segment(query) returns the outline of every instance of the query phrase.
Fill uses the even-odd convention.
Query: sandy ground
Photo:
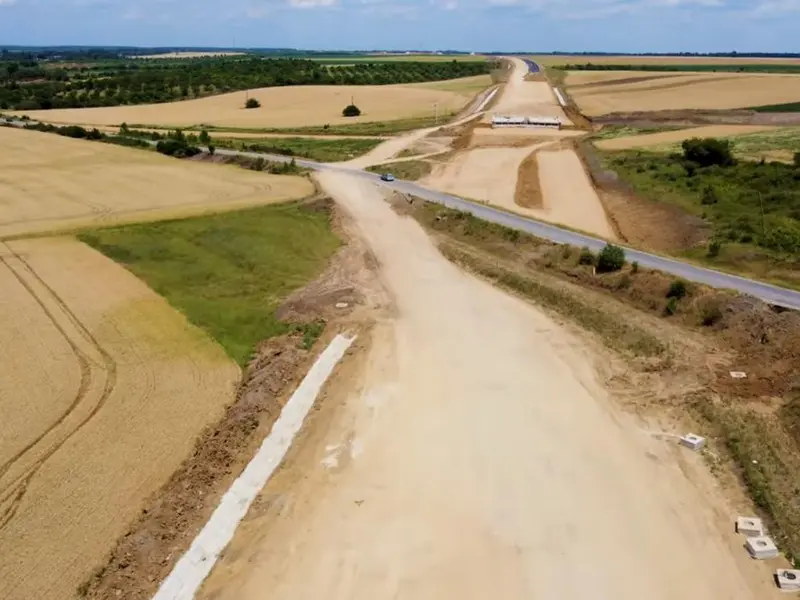
[[[800,75],[767,74],[703,73],[645,80],[624,84],[611,82],[606,86],[590,86],[570,89],[570,94],[583,113],[593,116],[610,113],[643,111],[695,109],[732,109],[797,101],[800,96]]]
[[[303,197],[313,193],[313,185],[302,177],[268,175],[238,168],[182,161],[148,152],[12,128],[0,128],[0,199],[0,237],[83,226],[149,220],[202,213],[211,210],[227,210]]]
[[[581,351],[579,342],[533,307],[467,275],[445,260],[414,221],[395,215],[371,183],[349,179],[346,174],[325,173],[320,182],[355,218],[381,266],[382,277],[397,309],[378,324],[362,372],[347,381],[348,394],[338,417],[321,430],[313,461],[286,464],[283,476],[294,483],[278,490],[270,483],[258,502],[264,517],[247,525],[228,550],[199,597],[210,600],[279,600],[407,598],[423,600],[496,598],[582,600],[588,596],[621,600],[672,600],[691,597],[748,600],[775,598],[768,567],[748,559],[725,521],[726,533],[721,532],[715,499],[694,486],[675,463],[672,446],[644,434],[630,418],[617,412],[594,378],[591,358]],[[701,458],[686,453],[688,461],[702,469]]]
[[[561,139],[586,135],[585,131],[575,129],[571,130],[565,129],[560,130],[544,128],[529,129],[525,128],[502,128],[476,127],[472,133],[471,146],[489,145],[496,146],[505,144],[510,145],[518,145],[526,140],[534,144],[540,139]]]
[[[458,83],[454,81],[449,83],[457,91],[444,91],[432,88],[427,84],[417,84],[374,86],[292,86],[264,88],[178,102],[159,104],[25,112],[33,119],[56,123],[87,123],[95,125],[118,125],[126,121],[129,125],[189,126],[203,124],[218,126],[245,127],[293,127],[331,124],[335,125],[388,120],[435,115],[436,104],[440,115],[456,112],[465,106],[474,94],[473,88],[468,85],[466,91],[458,91]],[[341,112],[353,99],[363,114],[357,118],[342,117]],[[244,109],[245,96],[258,99],[262,106],[257,109]]]
[[[538,154],[540,185],[545,207],[539,216],[543,219],[561,224],[609,239],[615,239],[615,235],[606,217],[605,211],[594,188],[577,155],[574,150],[561,150],[553,152],[545,151]]]
[[[535,145],[512,148],[476,148],[458,153],[450,162],[436,166],[431,174],[422,181],[424,186],[456,195],[493,204],[502,208],[530,216],[537,216],[537,211],[524,208],[515,204],[515,194],[519,167],[523,160],[535,150],[545,145],[541,143]]]
[[[627,136],[596,141],[595,145],[599,148],[605,150],[621,150],[651,147],[678,143],[690,138],[727,137],[780,129],[773,126],[719,125],[707,126],[659,132],[647,134]]]
[[[525,81],[525,77],[528,73],[528,68],[522,60],[512,57],[513,69],[508,81],[500,93],[499,99],[489,112],[493,115],[548,116],[560,118],[564,124],[572,124],[561,108],[549,84],[545,81]]]
[[[3,382],[14,382],[12,402],[4,398],[4,417],[0,425],[5,450],[0,478],[0,594],[4,600],[72,600],[76,587],[100,564],[147,500],[167,479],[191,449],[202,428],[218,419],[234,394],[240,371],[219,347],[128,271],[81,243],[67,238],[15,241],[2,246],[4,290],[3,340],[19,338],[21,326],[26,326],[27,343],[14,345],[15,359],[0,364]],[[23,422],[13,412],[17,410],[28,416]],[[10,446],[5,443],[8,435],[17,442]]]

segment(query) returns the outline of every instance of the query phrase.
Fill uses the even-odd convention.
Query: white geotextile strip
[[[474,111],[475,113],[479,112],[484,109],[487,104],[491,101],[498,91],[499,88],[496,88],[490,92],[487,96]]]
[[[559,104],[563,107],[567,106],[567,103],[561,91],[557,88],[553,88],[554,91],[557,97]]]
[[[316,361],[282,410],[270,433],[265,439],[255,456],[225,494],[209,520],[192,543],[189,549],[179,560],[171,572],[161,585],[153,600],[191,600],[210,572],[220,554],[232,538],[236,529],[256,497],[284,457],[323,385],[354,339],[337,335]]]

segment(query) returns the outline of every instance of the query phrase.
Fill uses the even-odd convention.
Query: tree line
[[[40,110],[124,105],[168,102],[261,87],[300,85],[381,85],[446,80],[488,73],[493,65],[485,61],[417,61],[363,62],[350,65],[335,66],[304,59],[266,59],[255,57],[224,57],[171,62],[126,60],[71,63],[13,59],[14,54],[0,55],[0,109],[17,110]]]

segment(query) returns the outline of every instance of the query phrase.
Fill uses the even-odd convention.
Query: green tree
[[[722,166],[729,166],[735,164],[735,160],[732,153],[732,146],[729,140],[713,138],[692,138],[682,142],[683,155],[685,159],[702,167],[706,167],[715,165]]]
[[[793,159],[794,163],[795,166],[800,167],[800,152],[795,152],[794,155]]]
[[[210,136],[206,130],[202,130],[199,135],[199,141],[201,144],[208,145],[210,144],[211,140]]]
[[[343,109],[342,114],[345,117],[355,117],[360,116],[361,112],[359,108],[355,104],[350,104]]]
[[[261,107],[261,105],[259,101],[255,98],[248,98],[245,104],[245,108],[248,109],[256,109]]]
[[[601,251],[597,258],[596,269],[598,273],[604,273],[621,270],[625,263],[625,257],[624,250],[620,247],[608,243]]]

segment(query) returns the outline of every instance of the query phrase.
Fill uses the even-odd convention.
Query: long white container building
[[[562,122],[558,117],[540,116],[508,116],[494,115],[491,122],[492,127],[544,127],[561,129]]]

